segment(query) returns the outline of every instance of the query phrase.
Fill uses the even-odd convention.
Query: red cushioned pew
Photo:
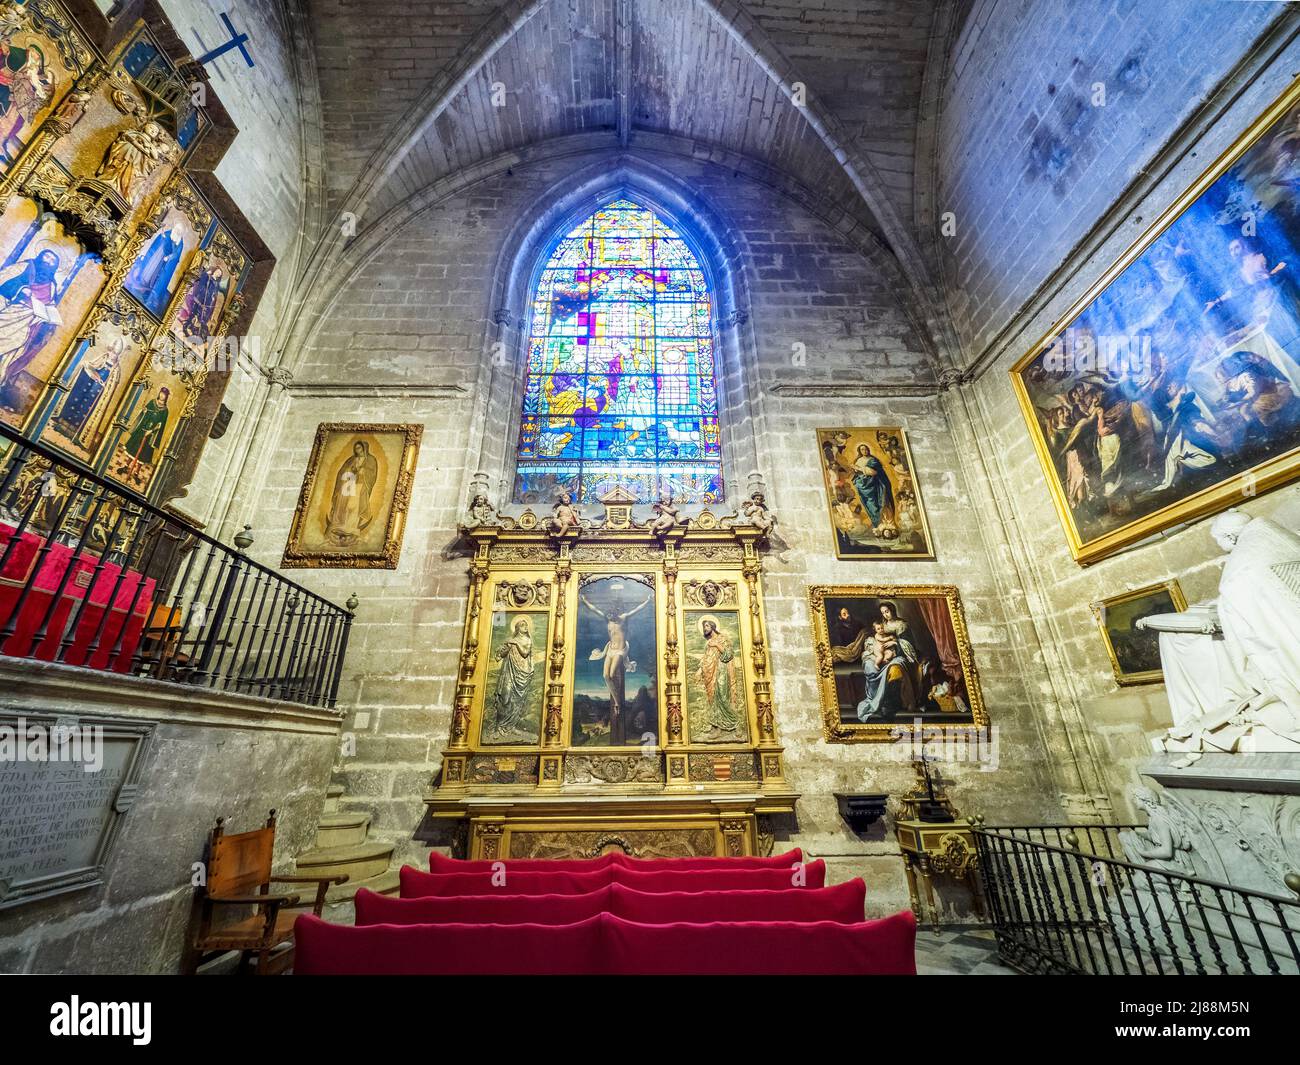
[[[446,897],[505,893],[519,895],[558,895],[583,894],[617,883],[645,892],[667,891],[770,890],[821,888],[825,886],[825,862],[819,860],[790,868],[653,870],[629,869],[613,864],[587,872],[536,872],[531,869],[458,873],[425,873],[408,866],[400,869],[400,894],[402,898],[435,896]]]
[[[299,917],[295,926],[296,951],[295,972],[301,975],[669,975],[914,975],[915,918],[906,911],[885,919],[858,924],[770,922],[639,924],[606,913],[567,925],[438,924],[345,926],[329,924],[309,914]]]
[[[503,924],[532,923],[554,925],[576,923],[606,911],[625,920],[646,924],[729,921],[834,922],[848,925],[864,921],[865,884],[860,878],[836,886],[796,891],[778,890],[746,890],[690,892],[641,892],[618,883],[586,894],[566,895],[522,895],[506,894],[442,897],[392,898],[361,889],[355,897],[356,925],[392,924],[397,925],[462,923]]]
[[[803,861],[803,853],[799,847],[780,855],[770,856],[671,858],[644,859],[613,852],[591,859],[454,859],[432,851],[429,856],[430,873],[458,873],[490,871],[503,865],[509,870],[548,872],[589,872],[616,864],[628,869],[677,871],[709,869],[788,868]]]

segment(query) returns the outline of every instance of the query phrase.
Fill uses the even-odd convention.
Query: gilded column
[[[665,545],[664,571],[666,587],[665,648],[664,658],[665,672],[666,728],[666,779],[669,786],[688,784],[687,761],[685,753],[679,750],[685,743],[683,723],[682,683],[679,678],[680,658],[677,618],[677,592],[678,564],[675,545],[671,542]]]
[[[782,749],[777,742],[769,672],[769,658],[762,615],[760,578],[761,562],[753,540],[746,537],[743,541],[744,556],[741,569],[747,586],[750,617],[751,645],[751,658],[754,675],[753,691],[758,729],[758,742],[761,774],[764,786],[777,785],[784,786],[782,759]]]
[[[567,655],[566,638],[567,591],[572,573],[571,550],[569,543],[561,543],[555,570],[555,607],[552,625],[552,637],[548,668],[549,679],[546,698],[546,714],[542,742],[543,749],[539,766],[539,788],[559,787],[562,782],[562,753],[554,749],[563,747],[564,672]]]
[[[470,565],[470,587],[454,703],[449,747],[444,755],[443,774],[443,786],[464,787],[466,780],[466,767],[470,728],[474,695],[474,678],[476,673],[479,653],[478,639],[483,589],[490,571],[490,542],[483,540],[476,543],[475,555]]]

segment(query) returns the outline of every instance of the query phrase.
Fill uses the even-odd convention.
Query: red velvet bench
[[[400,893],[403,898],[433,896],[447,897],[469,895],[514,894],[535,895],[584,894],[617,882],[641,891],[790,890],[825,887],[825,862],[820,860],[790,868],[655,870],[627,869],[613,864],[586,872],[544,872],[503,870],[462,873],[425,873],[408,866],[400,869]]]
[[[557,925],[574,923],[605,912],[633,922],[648,924],[725,921],[760,921],[860,923],[864,920],[865,884],[860,878],[836,886],[796,891],[780,890],[747,890],[691,892],[643,892],[617,884],[585,894],[563,895],[518,895],[506,894],[442,897],[393,898],[361,889],[355,897],[356,924],[510,924],[531,923]]]
[[[630,869],[678,871],[691,870],[762,868],[788,868],[803,861],[803,853],[799,847],[782,854],[773,856],[670,858],[642,859],[615,852],[589,859],[455,859],[430,851],[429,860],[430,873],[457,873],[490,871],[503,865],[508,870],[543,872],[588,872],[613,865]]]
[[[887,918],[858,924],[770,922],[639,924],[606,913],[567,925],[442,924],[345,926],[329,924],[309,914],[299,917],[295,926],[296,952],[295,973],[307,975],[914,975],[915,917],[906,911]]]

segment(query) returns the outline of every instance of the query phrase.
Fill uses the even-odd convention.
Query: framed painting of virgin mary
[[[839,560],[931,560],[935,557],[928,524],[906,432],[900,425],[817,429],[818,449],[836,555]]]
[[[416,424],[323,423],[319,424],[281,565],[292,568],[396,568],[409,505],[413,475],[424,426]]]

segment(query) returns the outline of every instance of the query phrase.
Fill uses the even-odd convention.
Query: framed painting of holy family
[[[831,742],[889,742],[922,730],[958,726],[966,730],[986,728],[988,720],[958,590],[949,585],[813,586],[809,593],[813,624],[824,737]]]
[[[1164,530],[1206,515],[1300,476],[1300,85],[1298,80],[1240,136],[1071,307],[1011,370],[1012,381],[1074,559],[1086,565]]]
[[[396,568],[410,502],[413,477],[424,426],[417,424],[322,423],[318,427],[281,565],[292,568]]]

